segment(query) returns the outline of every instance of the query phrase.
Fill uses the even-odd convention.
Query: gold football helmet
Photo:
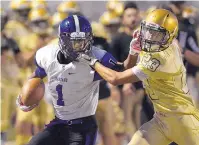
[[[39,9],[32,9],[30,12],[29,16],[29,20],[32,22],[33,21],[48,20],[49,16],[49,14],[46,9],[42,8],[37,8]]]
[[[79,11],[79,9],[78,4],[74,1],[64,1],[66,2],[62,2],[59,6],[58,4],[57,11],[60,12],[69,13],[73,13],[74,11],[74,13]]]
[[[104,12],[102,16],[101,16],[99,20],[101,24],[103,24],[105,26],[117,24],[120,24],[120,20],[119,16],[115,13],[113,12],[108,11]]]
[[[10,3],[10,7],[14,12],[15,15],[13,16],[15,16],[17,20],[25,22],[23,21],[26,21],[28,19],[28,15],[30,11],[31,8],[30,1],[26,0],[12,0]]]
[[[39,8],[47,8],[47,2],[44,0],[33,0],[31,3],[31,7],[32,9]]]
[[[60,22],[66,18],[67,18],[68,15],[65,13],[58,12],[54,13],[54,14],[51,19],[51,25],[54,27],[60,24]]]
[[[124,8],[124,4],[123,3],[116,0],[114,1],[108,1],[106,5],[106,7],[108,11],[116,13],[116,15],[121,16],[123,12]]]
[[[20,10],[25,9],[30,9],[31,8],[30,1],[26,0],[12,0],[10,3],[10,8],[13,10],[19,10],[22,9]]]
[[[142,20],[141,25],[140,36],[142,49],[143,51],[152,52],[157,52],[162,51],[169,47],[173,40],[177,35],[178,31],[178,21],[175,15],[169,11],[164,9],[155,9],[147,15],[143,21]]]
[[[107,39],[107,35],[104,27],[101,23],[93,21],[91,24],[92,29],[93,33],[93,35],[97,37],[101,37]]]
[[[198,8],[191,6],[187,6],[189,7],[185,7],[183,10],[182,15],[184,18],[196,18],[197,16],[198,11],[199,13],[199,9],[196,9]]]
[[[58,29],[59,25],[64,19],[68,17],[69,16],[65,13],[56,12],[51,18],[51,22],[50,20],[52,28],[53,33],[52,31],[52,33],[55,37],[55,34],[57,37],[58,33]]]
[[[38,34],[43,34],[47,33],[47,31],[49,27],[49,21],[48,23],[49,18],[49,14],[46,9],[42,8],[38,8],[36,9],[32,9],[30,12],[29,17],[30,25],[33,31]]]

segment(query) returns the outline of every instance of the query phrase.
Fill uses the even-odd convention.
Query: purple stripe
[[[35,71],[35,75],[40,78],[43,78],[47,76],[47,75],[44,69],[38,65],[37,60],[36,62],[36,57],[35,59],[35,63],[37,67]]]

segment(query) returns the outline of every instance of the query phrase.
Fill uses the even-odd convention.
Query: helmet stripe
[[[80,32],[80,29],[79,20],[77,16],[78,15],[73,15],[74,20],[75,22],[76,32]]]

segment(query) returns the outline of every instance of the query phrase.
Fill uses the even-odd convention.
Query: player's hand
[[[99,60],[86,54],[80,54],[78,58],[78,60],[84,62],[93,68],[95,63]]]
[[[139,32],[140,34],[139,30],[136,30],[133,34],[133,38],[131,42],[130,43],[130,47],[129,54],[132,55],[138,55],[140,53],[141,49],[140,38],[140,36]]]
[[[22,103],[20,94],[17,98],[16,103],[16,104],[22,111],[26,112],[30,111],[36,107],[37,106],[39,105],[37,104],[35,104],[31,106],[26,106]]]

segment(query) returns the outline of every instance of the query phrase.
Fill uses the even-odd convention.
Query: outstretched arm
[[[98,62],[96,62],[93,67],[100,75],[100,76],[108,82],[114,85],[118,85],[127,83],[131,83],[139,81],[138,77],[133,73],[132,69],[128,69],[128,70],[122,72],[118,72],[110,69],[104,66]]]
[[[135,66],[137,61],[138,55],[133,55],[129,54],[127,58],[124,62],[123,65],[124,63],[124,68],[127,69],[131,68]]]

